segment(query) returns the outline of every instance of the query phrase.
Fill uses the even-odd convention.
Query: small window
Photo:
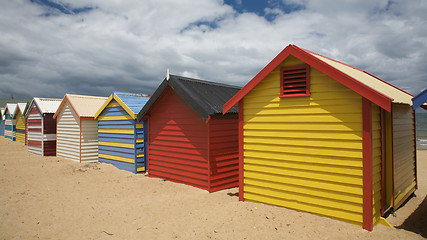
[[[310,69],[309,65],[305,64],[301,65],[289,67],[284,67],[280,69],[281,77],[281,84],[280,97],[293,97],[306,96],[310,96],[309,79],[310,73]]]

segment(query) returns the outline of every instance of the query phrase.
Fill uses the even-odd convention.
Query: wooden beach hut
[[[4,108],[0,108],[0,135],[4,136],[4,120],[5,122],[4,113],[5,109]]]
[[[368,230],[378,223],[387,223],[380,217],[389,209],[396,209],[413,194],[417,186],[414,112],[411,105],[411,95],[396,87],[366,72],[290,44],[224,105],[224,114],[237,105],[239,109],[239,199],[276,205],[329,217],[359,225]]]
[[[232,108],[227,114],[223,115],[221,106],[232,96],[239,91],[239,87],[177,76],[169,75],[161,84],[147,103],[138,114],[138,121],[148,119],[148,176],[156,177],[201,188],[212,192],[237,186],[238,180],[238,161],[237,108]]]
[[[16,118],[14,114],[17,107],[17,104],[15,103],[7,103],[5,109],[4,116],[5,114],[5,118],[4,137],[7,138],[8,138],[15,142],[16,138]]]
[[[27,124],[27,146],[28,151],[42,156],[56,156],[56,123],[53,117],[54,114],[58,108],[61,101],[61,99],[51,98],[41,98],[35,97],[29,105],[25,115]]]
[[[137,119],[137,115],[150,98],[149,95],[141,94],[117,92],[113,92],[94,116],[98,121],[98,160],[101,162],[109,163],[120,169],[130,171],[134,173],[143,172],[147,169],[146,153],[147,133],[146,134],[147,125],[145,120],[138,123]]]
[[[97,120],[94,118],[97,111],[104,103],[107,99],[106,97],[88,96],[84,95],[66,94],[63,99],[57,111],[54,116],[57,126],[57,156],[81,162],[91,162],[98,161],[98,127]]]
[[[22,142],[22,143],[26,144],[26,125],[25,112],[27,109],[28,103],[17,103],[17,107],[14,114],[15,115],[16,123],[16,141]]]

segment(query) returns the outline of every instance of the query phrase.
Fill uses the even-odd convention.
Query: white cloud
[[[91,2],[92,11],[72,15],[60,14],[52,16],[42,16],[48,11],[39,5],[23,0],[5,1],[0,12],[0,97],[9,97],[11,92],[15,95],[62,97],[66,93],[108,95],[113,91],[140,91],[152,93],[165,76],[166,69],[171,68],[171,74],[179,74],[232,84],[244,85],[288,44],[292,43],[366,70],[412,93],[417,93],[427,86],[427,71],[424,66],[427,59],[426,1],[401,1],[390,3],[386,1],[325,1],[287,0],[286,3],[303,4],[306,8],[286,14],[280,9],[268,9],[277,16],[271,22],[253,13],[238,13],[221,1],[171,1],[124,1],[100,0]],[[73,0],[68,6],[76,8],[87,7],[87,1]]]

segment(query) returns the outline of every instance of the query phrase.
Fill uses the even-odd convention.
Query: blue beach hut
[[[146,146],[147,138],[146,133],[147,125],[146,121],[137,122],[137,115],[151,97],[145,94],[140,94],[117,92],[113,92],[97,112],[94,118],[98,120],[98,158],[99,162],[109,163],[120,169],[129,171],[134,173],[145,172],[147,167],[146,156]]]

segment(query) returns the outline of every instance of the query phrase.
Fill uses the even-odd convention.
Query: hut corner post
[[[367,98],[362,98],[362,109],[363,131],[363,227],[365,230],[372,231],[373,229],[373,204],[372,193],[373,189],[372,184],[372,118],[371,103]]]
[[[244,149],[243,143],[244,145],[243,136],[244,135],[243,128],[244,123],[243,114],[243,99],[239,101],[238,106],[238,126],[239,156],[239,201],[244,201],[244,151],[243,153]]]

